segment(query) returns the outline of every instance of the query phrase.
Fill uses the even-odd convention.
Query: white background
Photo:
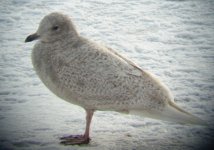
[[[113,149],[121,149],[125,150],[135,149],[164,150],[179,150],[183,149],[192,150],[204,148],[213,141],[214,123],[214,101],[214,0],[134,0],[130,1],[126,0],[83,0],[79,1],[75,0],[70,1],[68,0],[9,0],[5,1],[0,1],[0,149],[16,149],[25,150],[36,149],[41,150],[45,149],[53,150],[61,149],[65,150],[74,149]],[[47,14],[54,11],[61,11],[71,16],[80,34],[96,41],[107,45],[113,48],[132,59],[143,68],[149,70],[161,78],[169,87],[172,91],[175,97],[175,101],[186,110],[203,119],[209,123],[209,127],[191,126],[187,126],[133,116],[121,114],[114,112],[96,112],[92,121],[91,136],[92,140],[89,146],[64,146],[59,144],[59,137],[71,134],[82,134],[85,126],[85,113],[83,109],[68,103],[58,98],[49,91],[40,81],[32,68],[30,54],[35,42],[29,43],[24,43],[25,38],[30,34],[36,31],[40,20]]]

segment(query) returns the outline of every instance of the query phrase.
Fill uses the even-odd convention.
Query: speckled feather
[[[101,110],[109,110],[127,112],[134,110],[139,110],[143,112],[160,112],[168,105],[174,103],[173,97],[169,89],[152,74],[142,69],[130,60],[122,56],[112,49],[98,44],[79,35],[70,19],[66,16],[59,13],[52,13],[43,19],[37,32],[40,36],[40,41],[38,41],[33,50],[32,55],[33,64],[37,73],[45,85],[54,93],[58,96],[67,101],[80,106],[86,109]],[[55,31],[51,30],[53,26],[58,26],[59,30]]]
[[[49,42],[47,38],[43,41],[39,41],[34,48],[32,55],[32,58],[35,69],[46,86],[53,92],[60,97],[72,103],[80,105],[80,106],[92,109],[105,110],[126,110],[138,108],[143,109],[149,109],[158,108],[172,98],[171,94],[167,88],[149,73],[140,69],[139,67],[129,60],[120,55],[113,50],[104,46],[99,45],[82,37],[78,34],[69,34],[65,35],[66,38],[59,40],[54,40],[54,37],[50,37],[51,41]],[[41,28],[50,20],[56,24],[58,24],[59,19],[54,22],[50,17],[44,19],[40,25]],[[72,27],[70,30],[75,30],[74,26],[71,23]],[[64,20],[69,20],[66,15]],[[70,33],[77,33],[73,31]]]

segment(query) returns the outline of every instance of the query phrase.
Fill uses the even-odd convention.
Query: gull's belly
[[[70,90],[67,89],[60,81],[56,75],[55,69],[52,67],[54,67],[51,63],[49,54],[39,49],[36,50],[33,50],[32,55],[32,62],[35,70],[37,74],[41,80],[49,90],[59,97],[71,103],[79,105],[83,105],[80,103],[79,104],[78,98],[75,94],[75,93]]]

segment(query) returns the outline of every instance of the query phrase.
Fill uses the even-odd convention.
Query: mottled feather
[[[58,96],[67,101],[80,106],[86,109],[97,110],[110,110],[122,112],[139,112],[146,116],[161,119],[158,115],[160,115],[162,111],[165,115],[175,110],[175,114],[183,113],[179,107],[175,105],[170,105],[175,102],[173,96],[168,88],[150,72],[143,70],[129,59],[121,55],[114,50],[105,46],[100,45],[79,35],[69,17],[66,16],[59,13],[52,13],[44,18],[41,22],[37,32],[40,36],[40,39],[35,46],[32,53],[32,58],[33,64],[37,73],[46,86],[54,93]],[[57,30],[52,28],[57,26]],[[174,109],[166,109],[169,107]]]

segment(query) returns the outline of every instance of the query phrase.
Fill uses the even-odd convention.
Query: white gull
[[[103,111],[108,110],[143,116],[152,118],[180,123],[199,124],[204,124],[203,121],[182,109],[175,104],[173,95],[167,87],[151,73],[141,68],[130,60],[119,54],[114,50],[96,43],[79,35],[69,17],[60,13],[55,12],[48,15],[43,18],[36,33],[27,37],[25,41],[28,42],[38,39],[38,41],[35,45],[32,52],[32,59],[33,65],[38,75],[44,84],[55,94],[59,97],[71,103],[83,107],[86,111],[86,125],[85,134],[78,136],[71,136],[61,138],[63,144],[86,144],[90,142],[89,134],[90,124],[94,111],[99,110]]]

